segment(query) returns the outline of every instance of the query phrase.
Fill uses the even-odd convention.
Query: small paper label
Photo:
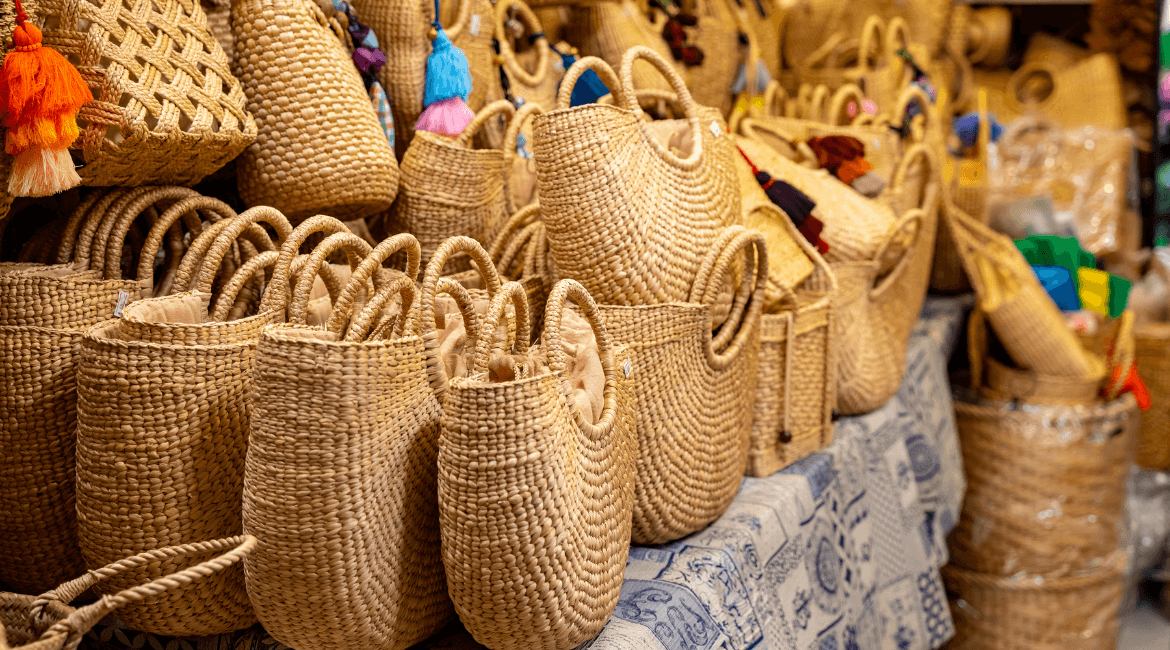
[[[622,362],[622,368],[625,378],[629,378],[629,377],[632,372],[632,361],[628,358]]]
[[[469,33],[473,36],[477,36],[480,30],[481,23],[481,19],[478,14],[474,14],[470,16]]]
[[[565,73],[565,68],[563,58],[559,57],[554,57],[553,66],[555,71],[559,73]]]
[[[119,291],[116,305],[113,316],[116,318],[120,318],[129,298],[129,293],[125,291]]]
[[[710,130],[714,137],[718,138],[724,133],[716,121],[712,121],[710,125]]]

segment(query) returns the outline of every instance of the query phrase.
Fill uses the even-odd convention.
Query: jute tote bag
[[[622,355],[610,340],[603,315],[580,283],[564,279],[554,287],[548,302],[541,354],[529,350],[526,295],[519,283],[507,282],[492,301],[471,358],[468,377],[452,379],[444,402],[439,448],[439,508],[448,588],[462,622],[477,641],[496,649],[539,648],[569,650],[598,634],[617,604],[629,548],[637,443],[634,437],[634,390],[639,371],[618,362]],[[562,313],[572,301],[591,325],[604,375],[604,407],[596,420],[572,398],[566,350],[562,343]],[[517,322],[509,357],[492,356],[490,332],[494,332],[510,302]],[[492,379],[488,363],[509,365],[515,377]],[[512,558],[548,558],[537,562],[513,562]]]
[[[244,480],[243,529],[258,539],[257,549],[246,561],[247,583],[258,616],[267,631],[283,643],[305,650],[365,648],[405,648],[435,633],[453,614],[443,577],[436,496],[436,460],[441,408],[428,378],[428,355],[416,326],[415,279],[418,275],[420,248],[412,235],[396,235],[382,242],[360,262],[342,291],[324,328],[305,326],[305,308],[312,280],[328,255],[338,248],[361,248],[353,234],[336,233],[315,248],[300,276],[290,309],[290,324],[268,328],[260,336],[255,364],[256,394]],[[383,260],[405,251],[406,269],[392,278],[381,272]],[[380,314],[399,296],[396,324],[379,334]],[[377,289],[360,309],[355,301],[371,279]],[[369,471],[348,471],[361,465]]]
[[[248,98],[248,110],[258,118],[259,135],[236,164],[241,199],[250,206],[267,205],[283,211],[293,222],[320,213],[344,219],[362,218],[388,209],[397,191],[399,177],[397,161],[350,56],[330,28],[324,15],[312,0],[232,0],[232,23],[238,52],[233,65]]]
[[[604,62],[591,57],[577,61],[562,83],[557,110],[536,117],[534,143],[541,209],[553,259],[562,276],[580,281],[599,303],[633,305],[687,301],[702,260],[722,230],[742,220],[734,147],[722,118],[696,106],[684,83],[664,59],[645,46],[629,49],[622,60],[621,83]],[[632,70],[636,61],[650,61],[670,82],[686,114],[686,120],[643,121],[644,113],[637,100]],[[569,108],[569,98],[579,74],[592,67],[615,93],[615,105],[593,104]]]
[[[155,549],[123,559],[87,573],[37,597],[4,592],[0,592],[0,648],[7,650],[64,650],[77,648],[85,634],[103,618],[124,606],[156,597],[180,585],[196,583],[235,565],[253,549],[255,540],[246,536]],[[190,556],[205,557],[209,554],[217,554],[200,563],[143,584],[138,584],[92,603],[75,609],[67,604],[111,576],[146,565]]]

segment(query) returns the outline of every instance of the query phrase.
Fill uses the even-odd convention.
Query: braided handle
[[[503,146],[505,178],[509,187],[504,193],[505,199],[505,206],[509,213],[513,213],[525,206],[517,206],[511,186],[514,165],[517,155],[517,142],[524,124],[546,111],[536,102],[529,102],[522,105],[509,122],[505,132]]]
[[[92,262],[92,249],[97,231],[106,218],[111,216],[112,208],[127,194],[134,191],[140,191],[145,188],[119,188],[112,191],[100,199],[87,214],[77,238],[76,245],[72,253],[72,260],[82,269],[90,269]]]
[[[55,260],[57,264],[66,264],[72,261],[80,229],[87,220],[91,212],[97,213],[96,206],[107,198],[108,193],[114,193],[123,191],[120,187],[113,190],[105,188],[100,188],[82,200],[69,217],[57,248]]]
[[[372,276],[376,287],[382,288],[383,276],[375,273],[390,256],[405,249],[407,256],[405,275],[412,282],[418,277],[421,254],[421,246],[412,234],[399,234],[386,239],[380,243],[369,252],[353,272],[349,281],[335,302],[333,310],[326,324],[325,329],[340,335],[346,320],[350,318],[354,302],[359,292],[368,285],[368,281]],[[404,305],[404,314],[410,305]]]
[[[568,400],[570,409],[574,413],[579,427],[591,438],[609,435],[617,423],[617,371],[612,342],[599,309],[589,292],[576,280],[566,279],[558,282],[553,288],[546,306],[544,336],[550,370],[562,378],[568,366],[560,339],[563,314],[567,300],[575,303],[581,310],[593,330],[605,376],[603,411],[597,424],[591,423],[573,400]]]
[[[765,89],[763,101],[764,116],[786,117],[786,108],[789,98],[788,93],[778,81],[774,79],[768,83]]]
[[[198,195],[190,188],[172,186],[149,188],[139,188],[147,191],[128,193],[126,203],[114,215],[114,219],[107,219],[98,231],[93,251],[94,257],[102,256],[100,260],[95,259],[93,263],[103,263],[105,279],[116,279],[120,277],[120,266],[125,239],[133,222],[144,212],[164,201],[179,201]],[[139,280],[152,279],[154,257],[152,252],[150,259],[140,253],[138,275]],[[150,229],[152,233],[161,222],[161,217],[155,219]],[[142,270],[145,262],[150,264],[148,272],[143,275]],[[171,225],[167,224],[160,233],[160,238]]]
[[[332,217],[318,215],[305,220],[290,233],[280,247],[279,255],[274,267],[272,280],[264,294],[259,310],[260,313],[287,308],[290,297],[290,285],[291,265],[301,246],[310,235],[319,232],[329,235],[339,233],[351,233],[348,227],[340,221]]]
[[[315,280],[329,256],[338,249],[343,249],[352,269],[359,267],[363,259],[372,252],[370,245],[364,240],[350,232],[332,234],[314,248],[299,275],[289,308],[288,321],[294,324],[301,325],[306,324],[306,309]],[[332,311],[329,322],[333,321]],[[363,278],[360,287],[365,283]]]
[[[854,102],[858,110],[858,115],[862,113],[861,109],[865,98],[861,89],[857,84],[849,83],[840,87],[833,95],[829,102],[824,119],[825,123],[834,126],[842,126],[850,124],[852,118],[848,117],[847,110],[850,101]]]
[[[229,221],[209,249],[202,265],[195,289],[200,292],[210,292],[217,271],[223,258],[235,240],[247,231],[264,233],[260,242],[256,242],[258,250],[273,250],[275,246],[288,238],[292,231],[292,226],[281,212],[271,207],[263,206],[250,209]],[[277,238],[275,242],[270,241],[267,234],[259,227],[258,223],[268,223],[277,231]],[[255,225],[256,229],[251,228]]]
[[[586,56],[578,60],[571,66],[562,79],[556,105],[557,110],[570,108],[572,92],[580,76],[587,70],[593,70],[605,85],[615,97],[615,105],[620,105],[619,102],[624,102],[624,94],[617,75],[611,66],[602,59],[594,56]]]
[[[903,155],[897,167],[889,189],[893,193],[899,194],[907,190],[907,176],[913,163],[919,159],[925,164],[928,182],[924,184],[923,196],[919,200],[917,208],[925,210],[933,201],[935,197],[929,181],[937,178],[938,171],[937,166],[937,160],[931,148],[921,142],[911,146]]]
[[[457,143],[465,148],[471,145],[472,137],[491,119],[497,115],[504,114],[510,121],[516,113],[515,106],[509,101],[501,98],[482,108],[456,139]]]
[[[913,233],[914,241],[905,247],[903,254],[893,269],[876,285],[869,291],[870,301],[876,301],[889,288],[896,286],[900,283],[905,272],[909,267],[920,245],[919,240],[922,236],[925,224],[926,214],[922,208],[916,208],[906,212],[893,228],[873,258],[876,261],[884,258],[891,245],[903,231]]]
[[[508,73],[525,86],[536,87],[544,81],[548,73],[551,48],[538,18],[531,8],[520,0],[500,0],[496,5],[494,13],[496,35],[505,35],[504,19],[507,14],[508,9],[515,8],[520,21],[535,35],[540,35],[534,44],[537,49],[536,74],[529,73],[519,64],[508,38],[498,38],[500,52],[499,56]]]
[[[207,214],[210,222],[214,223],[235,218],[237,214],[229,205],[215,198],[198,195],[189,195],[185,198],[181,197],[163,213],[151,228],[142,249],[140,256],[137,276],[140,281],[152,278],[154,260],[164,236],[174,223],[181,219],[189,233],[199,233],[202,228],[202,222],[197,213],[201,211]],[[121,246],[107,250],[106,264],[107,268],[117,264],[121,256]],[[124,226],[119,224],[115,241],[121,240],[129,226],[128,220]]]
[[[731,226],[722,233],[703,260],[692,289],[690,302],[708,306],[713,302],[720,288],[720,280],[733,271],[733,263],[740,254],[744,255],[743,275],[729,316],[704,350],[712,369],[722,370],[732,363],[746,344],[747,339],[758,325],[767,283],[768,267],[767,249],[762,233],[739,226]],[[750,248],[755,248],[755,256],[750,254]]]
[[[263,270],[270,269],[274,266],[279,254],[277,250],[270,250],[261,252],[247,260],[244,264],[240,266],[228,281],[221,289],[215,300],[212,312],[212,321],[223,322],[229,318],[230,311],[234,306],[243,287],[259,273]]]
[[[375,319],[386,307],[394,297],[401,296],[401,314],[391,335],[398,336],[414,331],[412,316],[415,297],[415,282],[409,277],[399,275],[377,290],[359,314],[353,318],[344,338],[345,341],[359,342],[368,340],[376,332],[371,332]]]
[[[637,98],[633,75],[634,64],[641,59],[649,63],[668,81],[677,97],[691,128],[690,136],[693,142],[692,150],[687,158],[681,159],[673,153],[656,138],[650,137],[644,139],[663,159],[683,169],[694,169],[703,157],[702,138],[697,107],[685,83],[674,68],[654,50],[643,45],[630,48],[623,56],[619,73],[621,81],[625,108],[630,111],[640,120],[645,116],[644,112]]]
[[[493,296],[484,319],[482,328],[477,337],[475,349],[468,367],[469,376],[487,372],[494,335],[501,320],[506,317],[505,308],[510,301],[514,307],[516,327],[513,336],[512,348],[514,353],[522,355],[527,353],[531,336],[529,307],[526,292],[518,282],[510,281],[502,286],[499,292]]]
[[[539,222],[541,217],[539,202],[537,201],[516,211],[501,228],[488,249],[488,255],[496,264],[498,269],[508,269],[516,252],[523,242],[517,242],[519,238],[523,237],[523,233],[532,223]]]

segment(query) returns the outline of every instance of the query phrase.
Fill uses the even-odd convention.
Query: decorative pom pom
[[[457,97],[464,103],[472,89],[472,81],[467,58],[461,50],[453,45],[441,26],[435,25],[436,34],[432,44],[433,50],[427,61],[427,68],[424,95],[424,106],[429,106],[437,102]]]
[[[473,113],[461,97],[456,96],[431,103],[425,108],[416,125],[416,130],[422,130],[450,136],[458,136],[470,123],[474,117]]]

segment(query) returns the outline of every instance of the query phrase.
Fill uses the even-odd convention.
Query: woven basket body
[[[698,110],[681,80],[664,60],[645,47],[630,50],[623,59],[621,92],[626,108],[597,104],[567,108],[575,72],[590,64],[605,66],[594,58],[576,64],[563,82],[557,111],[536,117],[534,144],[541,207],[552,256],[562,277],[579,280],[599,303],[621,305],[656,304],[686,301],[703,256],[710,250],[720,230],[742,219],[733,145],[722,119],[709,110]],[[687,113],[688,121],[677,124],[691,150],[685,159],[673,154],[652,132],[635,97],[632,67],[640,59],[651,61],[671,82]],[[611,88],[617,86],[611,70],[606,72]]]
[[[246,204],[274,206],[295,220],[318,214],[353,220],[389,209],[398,188],[398,165],[357,71],[340,41],[327,25],[324,14],[309,0],[233,0],[232,21],[237,50],[234,65],[248,99],[248,108],[258,119],[259,133],[255,143],[246,150],[238,164],[239,193]]]
[[[1063,578],[1043,579],[1028,577],[1011,578],[987,575],[948,566],[941,569],[950,602],[955,625],[955,636],[946,647],[951,650],[1111,650],[1117,646],[1118,610],[1124,591],[1125,557],[1121,555],[1094,569]]]
[[[726,115],[731,109],[731,88],[735,80],[741,60],[734,54],[739,46],[738,37],[739,31],[735,15],[725,0],[696,0],[693,4],[698,23],[693,29],[693,35],[688,35],[688,43],[692,43],[706,54],[700,66],[683,66],[683,77],[696,103],[718,109],[721,115]]]
[[[558,362],[550,351],[550,372],[502,383],[487,382],[475,373],[487,371],[488,343],[483,339],[471,363],[471,377],[453,379],[444,403],[439,453],[439,500],[448,588],[463,623],[479,643],[501,650],[525,648],[572,649],[600,632],[617,603],[629,547],[637,443],[634,438],[634,385],[641,370],[636,367],[628,376],[618,367],[625,355],[611,348],[603,316],[578,282],[563,281],[554,288],[547,308],[545,334],[548,349],[560,352],[560,319],[566,298],[578,304],[593,326],[606,374],[605,407],[596,425],[579,409],[565,388],[563,351]],[[518,301],[517,314],[523,312],[523,289],[509,282],[493,302],[483,331],[493,331],[509,300]],[[515,347],[522,355],[528,346],[518,341]],[[512,558],[542,558],[527,563]]]
[[[615,69],[619,68],[626,51],[637,46],[647,46],[666,61],[672,61],[671,52],[661,34],[661,28],[650,22],[646,10],[633,0],[620,0],[616,2],[608,0],[574,7],[567,30],[569,42],[574,43],[583,55],[599,57]],[[666,90],[671,87],[655,69],[645,62],[639,62],[633,66],[633,76],[636,87]]]
[[[1060,576],[1091,568],[1119,549],[1121,532],[1125,525],[1125,483],[1139,421],[1134,398],[1127,396],[1112,402],[1075,406],[1022,406],[1015,410],[1001,403],[974,404],[956,403],[956,414],[969,486],[958,526],[950,537],[951,559],[959,565],[979,572],[1007,576],[1021,571],[1033,575]]]
[[[707,292],[699,291],[693,302],[646,306],[604,306],[600,308],[611,336],[630,350],[635,377],[638,459],[633,521],[633,542],[641,544],[656,544],[674,540],[698,530],[722,514],[737,493],[747,463],[759,354],[760,316],[764,285],[761,275],[746,307],[737,299],[737,317],[730,319],[712,336],[710,309],[697,297]],[[764,247],[758,232],[754,241],[758,251]]]
[[[355,0],[354,6],[365,24],[373,29],[387,56],[387,61],[378,76],[389,97],[395,125],[395,145],[399,158],[403,156],[415,133],[415,126],[422,111],[426,74],[426,61],[431,52],[431,43],[428,33],[434,20],[434,0],[405,0],[390,2],[375,0]],[[472,90],[467,99],[468,107],[477,112],[489,100],[491,91],[499,86],[498,70],[493,64],[493,8],[490,0],[448,0],[443,6],[458,5],[454,22],[444,24],[444,30],[454,45],[462,50],[468,58],[472,80]]]
[[[257,400],[252,417],[244,483],[243,530],[259,539],[256,550],[246,561],[248,591],[264,629],[283,643],[305,650],[365,648],[405,648],[437,632],[453,614],[443,575],[436,496],[436,460],[441,408],[428,380],[427,357],[422,338],[413,332],[383,339],[366,338],[366,332],[344,332],[355,296],[381,262],[393,252],[410,246],[415,267],[406,271],[409,278],[417,275],[418,247],[406,234],[385,241],[353,273],[324,330],[295,325],[267,329],[260,337],[255,362]],[[311,271],[341,236],[332,236],[316,248],[300,281]],[[289,321],[300,322],[295,304]]]
[[[835,34],[854,36],[858,34],[869,16],[876,15],[887,21],[896,17],[907,21],[910,33],[916,41],[923,43],[933,55],[941,49],[950,26],[951,3],[940,0],[922,0],[908,3],[895,0],[881,0],[865,4],[862,9],[846,0],[804,0],[796,3],[788,10],[790,14],[783,40],[785,57],[789,62],[796,63],[804,60]]]
[[[206,16],[197,0],[134,1],[110,0],[41,0],[39,17],[45,20],[44,43],[66,55],[79,69],[96,98],[82,107],[78,116],[81,134],[74,146],[80,148],[83,165],[78,170],[84,184],[137,186],[153,183],[193,185],[234,158],[256,138],[256,126],[246,110],[243,90],[229,69],[228,57],[209,31]]]
[[[1151,394],[1151,408],[1141,413],[1141,428],[1138,436],[1137,463],[1146,469],[1164,471],[1170,468],[1170,324],[1145,324],[1135,327],[1136,353],[1139,371]]]

